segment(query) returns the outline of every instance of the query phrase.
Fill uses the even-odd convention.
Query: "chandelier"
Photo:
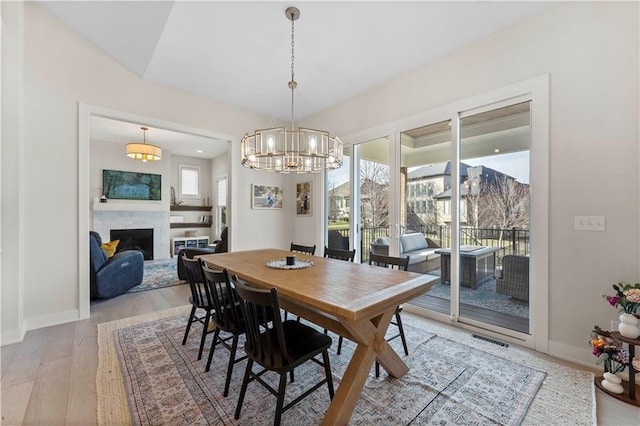
[[[288,7],[285,12],[286,17],[291,21],[291,81],[287,84],[291,91],[291,130],[283,127],[256,130],[253,135],[245,134],[241,141],[241,149],[242,165],[246,167],[273,172],[286,173],[292,172],[303,173],[310,173],[339,168],[342,164],[343,149],[342,142],[336,137],[331,137],[327,131],[302,128],[295,128],[294,117],[294,92],[298,84],[294,79],[294,22],[300,17],[300,11],[294,7]]]
[[[140,127],[143,131],[143,143],[136,142],[127,144],[127,156],[133,159],[137,160],[141,160],[144,162],[161,160],[162,154],[162,149],[156,146],[146,143],[146,131],[149,129],[146,127]]]

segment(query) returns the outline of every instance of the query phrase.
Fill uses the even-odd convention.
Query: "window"
[[[179,165],[179,176],[180,180],[179,184],[180,190],[180,198],[200,198],[200,168],[196,166]]]
[[[216,233],[221,234],[223,230],[227,223],[226,217],[227,191],[227,177],[221,177],[216,179],[216,189],[217,193],[216,202]]]

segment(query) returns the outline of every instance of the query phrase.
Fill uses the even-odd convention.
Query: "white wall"
[[[1,159],[1,229],[0,233],[1,259],[0,293],[1,313],[0,321],[2,342],[20,341],[24,332],[23,311],[24,290],[22,266],[24,261],[23,222],[22,218],[23,202],[19,195],[22,189],[23,139],[24,132],[22,124],[24,106],[22,97],[23,85],[23,26],[22,21],[23,5],[19,2],[1,2],[0,7],[2,22],[1,52],[2,58],[2,118],[0,124],[2,128]]]
[[[618,314],[599,295],[612,292],[611,285],[623,280],[640,282],[639,223],[639,4],[634,2],[561,3],[523,22],[430,63],[304,121],[311,127],[331,124],[332,131],[339,135],[348,135],[543,74],[550,73],[550,222],[549,269],[550,351],[556,355],[590,364],[595,361],[586,342],[595,323],[607,329]],[[606,215],[606,232],[577,232],[572,228],[575,215]]]
[[[2,344],[19,340],[25,330],[77,319],[79,314],[78,173],[79,142],[78,131],[78,103],[84,103],[234,136],[232,150],[239,150],[239,138],[249,129],[266,127],[272,120],[266,117],[142,80],[67,27],[36,3],[30,2],[9,5],[3,2],[3,12],[13,6],[24,9],[24,19],[17,13],[3,15],[2,36],[4,47],[5,37],[15,32],[17,40],[6,39],[16,49],[16,55],[6,55],[3,48],[2,72],[12,71],[12,78],[24,80],[23,90],[10,99],[14,111],[19,111],[20,101],[24,99],[24,123],[19,122],[8,139],[3,132],[2,153],[2,173],[11,171],[12,185],[3,185],[2,250]],[[236,209],[240,219],[233,237],[242,243],[239,248],[252,248],[252,237],[265,229],[274,230],[268,240],[257,238],[258,245],[284,246],[291,239],[284,230],[282,214],[263,214],[251,216],[249,226],[240,213],[249,210],[248,186],[260,175],[250,170],[241,170],[235,177],[234,185],[241,190]],[[65,241],[64,258],[51,255],[51,242]],[[21,250],[28,246],[29,261],[22,268],[16,259]],[[282,184],[280,176],[268,176],[271,183]],[[20,47],[21,26],[24,25],[24,50]],[[20,149],[29,161],[20,165]],[[24,71],[19,60],[22,54],[24,58]],[[17,135],[23,131],[23,142]],[[33,267],[33,259],[37,259],[37,267]],[[20,302],[23,293],[24,303]]]

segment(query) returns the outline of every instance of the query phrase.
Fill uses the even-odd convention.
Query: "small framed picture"
[[[252,184],[252,201],[251,205],[252,209],[282,209],[283,197],[283,193],[281,188],[276,186],[261,185],[257,184]]]
[[[304,215],[308,216],[312,215],[312,182],[306,182],[302,183],[296,183],[296,215]]]

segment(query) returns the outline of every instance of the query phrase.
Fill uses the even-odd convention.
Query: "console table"
[[[471,246],[473,247],[462,246],[460,251],[461,263],[461,270],[460,285],[466,287],[477,289],[478,285],[490,279],[494,278],[496,253],[499,249],[495,247]],[[451,267],[451,249],[442,249],[436,251],[441,257],[441,278],[443,283],[450,283]]]
[[[629,360],[628,366],[629,377],[629,381],[622,380],[622,384],[624,391],[620,394],[615,394],[608,391],[601,385],[602,377],[595,377],[595,385],[604,392],[624,402],[640,407],[640,385],[635,384],[635,373],[640,371],[635,370],[632,364],[633,357],[635,356],[635,347],[640,345],[640,338],[632,339],[623,336],[618,332],[611,332],[611,337],[628,344]]]

